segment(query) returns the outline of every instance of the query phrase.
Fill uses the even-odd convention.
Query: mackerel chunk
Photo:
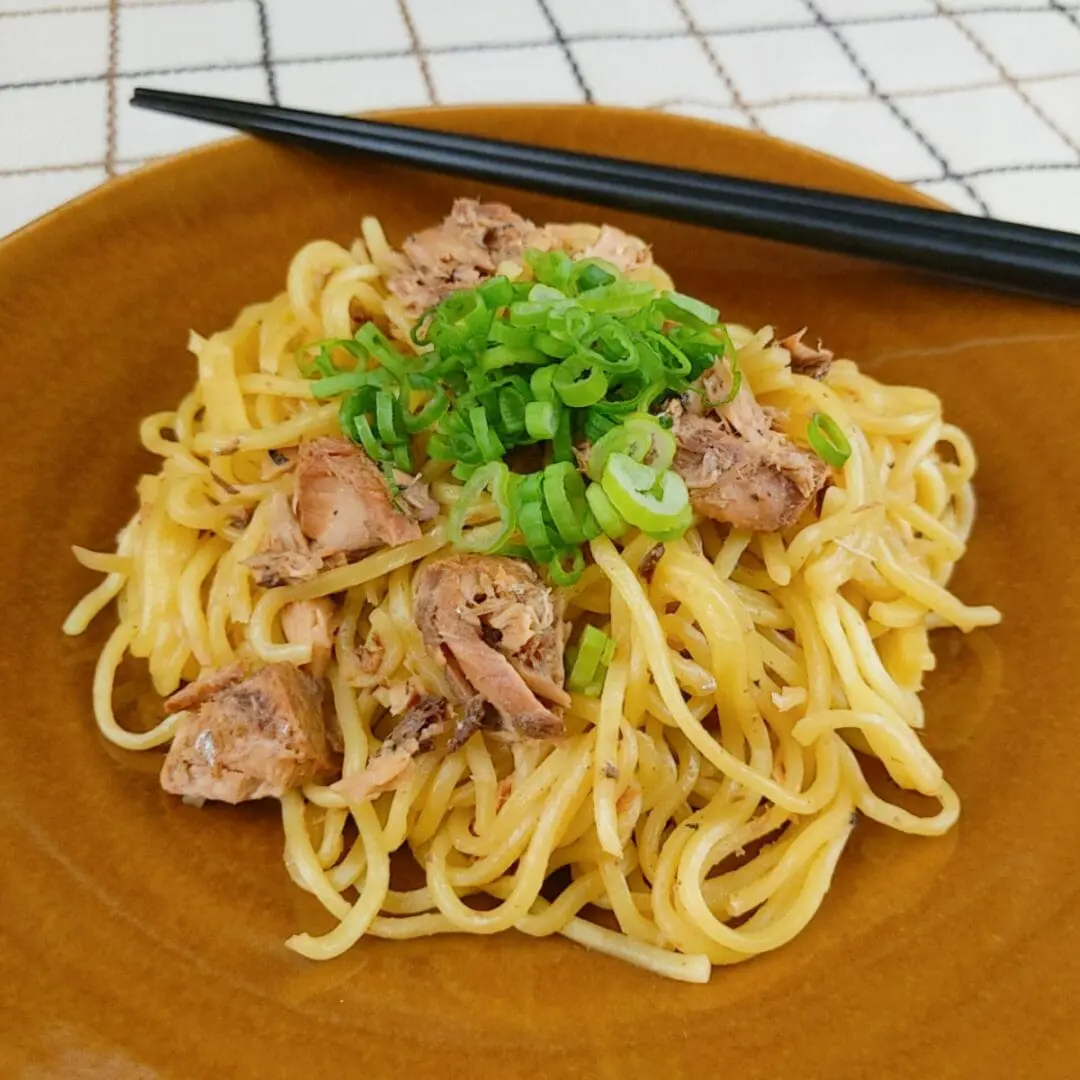
[[[190,693],[188,687],[165,703],[168,710],[190,709],[180,723],[160,773],[163,790],[195,800],[216,800],[234,804],[264,797],[279,797],[290,789],[331,778],[337,771],[327,738],[322,709],[323,685],[289,663],[276,663],[244,678],[241,671],[229,669],[229,680],[208,678],[190,685],[201,689]]]

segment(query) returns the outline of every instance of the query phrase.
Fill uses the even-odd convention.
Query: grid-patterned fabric
[[[0,235],[109,177],[195,144],[222,137],[222,130],[132,109],[125,103],[137,83],[340,112],[420,104],[507,101],[583,101],[639,106],[701,116],[802,142],[914,184],[963,210],[1080,231],[1080,0],[69,0],[0,0]]]

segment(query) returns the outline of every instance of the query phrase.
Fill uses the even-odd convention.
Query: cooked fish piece
[[[280,614],[281,626],[286,639],[290,643],[312,645],[312,658],[308,667],[311,674],[319,678],[325,676],[330,664],[332,653],[336,611],[333,601],[326,596],[314,599],[293,601],[283,607]]]
[[[678,445],[673,467],[687,484],[694,509],[702,515],[740,528],[771,533],[796,522],[830,477],[828,467],[814,452],[797,446],[787,435],[773,427],[773,417],[757,402],[745,380],[731,402],[710,409],[675,399],[665,407]],[[700,387],[707,401],[721,401],[727,396],[729,374],[719,365],[703,376]]]
[[[821,380],[827,375],[835,355],[832,350],[825,348],[819,338],[816,349],[801,341],[808,329],[806,327],[776,342],[790,353],[790,367],[793,372]]]
[[[416,318],[455,290],[474,286],[494,274],[500,263],[509,260],[520,261],[527,247],[548,248],[550,241],[541,229],[501,203],[483,203],[473,199],[456,199],[449,215],[440,224],[407,237],[397,258],[399,266],[388,281],[388,289],[402,301],[407,315]]]
[[[310,782],[325,781],[334,775],[336,767],[329,747],[322,709],[323,684],[287,662],[269,665],[245,678],[231,682],[202,697],[197,707],[181,721],[161,770],[161,786],[168,792],[193,798],[237,803],[265,797],[278,797],[288,790]]]
[[[417,573],[414,583],[414,611],[426,643],[446,666],[448,678],[460,704],[465,705],[478,696],[493,705],[509,730],[526,738],[547,738],[563,734],[562,719],[541,698],[557,706],[570,703],[562,684],[565,631],[555,597],[526,562],[501,556],[455,555],[429,562]]]
[[[267,501],[267,532],[259,552],[243,561],[250,568],[257,584],[268,588],[301,582],[314,578],[323,566],[323,558],[312,551],[286,495],[276,491]]]
[[[396,546],[421,537],[419,522],[430,519],[439,509],[427,493],[426,485],[412,479],[396,501],[384,476],[363,450],[343,437],[322,437],[301,444],[296,472],[296,507],[301,531],[311,541],[314,552],[322,557],[359,552],[383,545]]]
[[[398,787],[410,774],[416,754],[433,749],[435,738],[449,727],[449,709],[446,699],[435,695],[425,695],[407,710],[361,772],[341,780],[333,788],[351,802],[361,802]]]

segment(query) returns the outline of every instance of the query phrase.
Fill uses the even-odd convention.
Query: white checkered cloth
[[[0,0],[0,236],[77,194],[155,158],[222,137],[221,129],[131,109],[126,102],[137,84],[342,112],[422,104],[512,101],[584,101],[662,109],[761,130],[818,148],[914,185],[962,210],[1080,231],[1080,0],[194,0]]]

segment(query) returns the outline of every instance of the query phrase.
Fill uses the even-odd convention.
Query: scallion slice
[[[575,584],[580,577],[584,570],[584,556],[580,547],[568,550],[557,553],[555,558],[548,563],[548,572],[553,584],[559,587],[567,587]],[[564,561],[569,555],[570,561],[569,566],[565,565]]]
[[[555,551],[549,535],[544,513],[542,483],[544,475],[540,472],[527,475],[520,483],[517,492],[518,513],[517,525],[534,561],[541,563],[550,562],[554,557]]]
[[[607,652],[609,645],[614,646],[614,640],[593,625],[586,625],[579,638],[576,654],[567,679],[567,688],[572,692],[582,693],[592,684],[598,681],[597,676],[603,674],[600,667],[605,666],[604,656]]]
[[[681,322],[689,320],[697,324],[710,327],[716,325],[719,320],[719,310],[695,298],[673,291],[662,293],[661,302],[666,315]]]
[[[603,490],[619,514],[627,521],[649,535],[661,539],[672,539],[682,534],[691,525],[692,517],[688,491],[682,478],[672,471],[660,473],[622,453],[614,453],[609,456],[602,480]]]
[[[525,261],[532,269],[537,281],[557,289],[564,295],[569,285],[574,264],[566,253],[558,250],[542,251],[535,249],[528,249],[525,253]]]
[[[586,489],[586,499],[591,510],[602,531],[612,539],[616,539],[625,534],[629,527],[625,519],[619,514],[599,483],[590,483]]]
[[[513,365],[533,365],[545,363],[546,359],[540,351],[528,346],[498,345],[485,349],[480,358],[480,369],[484,372],[490,372],[497,369]]]
[[[500,389],[498,395],[499,411],[503,429],[510,435],[519,435],[525,431],[525,413],[527,405],[531,400],[527,386],[522,379],[520,385],[514,384],[506,386]]]
[[[550,517],[565,544],[576,544],[594,538],[601,530],[590,510],[586,498],[585,484],[581,474],[571,462],[557,462],[547,467],[543,472],[543,495]]]
[[[561,410],[555,402],[534,400],[526,403],[524,419],[525,428],[530,437],[536,441],[551,440],[557,432]]]
[[[539,401],[556,401],[556,394],[552,386],[553,377],[558,365],[549,365],[534,370],[530,378],[530,389],[534,398]]]
[[[836,421],[825,413],[817,412],[811,418],[807,431],[807,437],[811,447],[826,463],[838,468],[843,466],[851,455],[852,449],[849,441]]]
[[[496,434],[492,431],[488,422],[487,410],[482,406],[477,406],[469,409],[469,420],[477,447],[484,461],[494,461],[499,460],[506,454],[506,448]]]
[[[596,404],[604,397],[608,386],[608,379],[599,363],[591,357],[582,353],[576,353],[561,363],[557,368],[552,379],[552,387],[566,405],[577,408],[583,408]]]
[[[571,425],[571,413],[570,409],[562,408],[559,414],[558,425],[552,439],[552,455],[555,462],[574,462],[574,456]]]
[[[494,310],[508,305],[513,300],[513,290],[509,279],[504,275],[496,275],[479,286],[477,291],[487,308]]]
[[[457,501],[450,511],[447,532],[448,537],[455,546],[465,551],[486,553],[499,548],[508,538],[514,527],[514,515],[511,496],[512,476],[508,467],[502,461],[490,461],[476,470],[465,484]],[[498,519],[493,522],[472,526],[467,525],[468,516],[485,492],[489,494],[498,512]]]

